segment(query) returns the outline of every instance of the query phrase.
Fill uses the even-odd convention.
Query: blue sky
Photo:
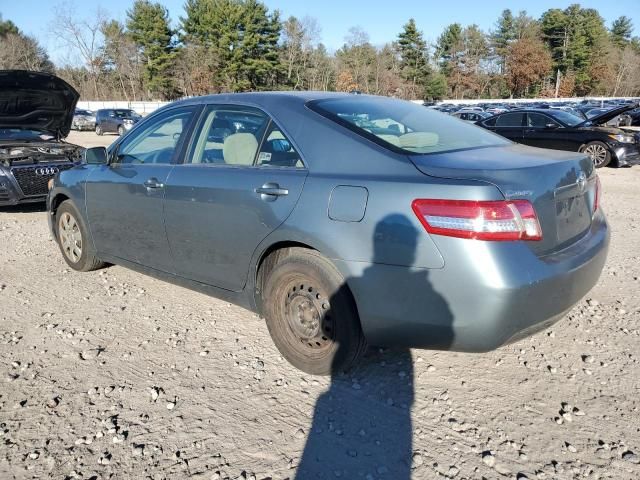
[[[501,0],[458,0],[449,2],[422,0],[404,0],[397,2],[386,0],[317,0],[311,1],[289,0],[264,0],[271,10],[279,9],[284,17],[291,15],[302,17],[306,15],[316,18],[321,28],[322,40],[331,51],[340,47],[350,27],[359,26],[369,33],[372,43],[380,45],[395,38],[403,25],[410,17],[414,18],[428,41],[435,41],[445,26],[455,21],[464,25],[475,23],[485,30],[492,29],[501,11],[507,7],[516,12],[523,9],[536,18],[548,8],[564,8],[576,1],[566,0],[507,1]],[[0,0],[0,12],[4,19],[11,19],[25,32],[36,37],[46,47],[55,62],[67,58],[64,49],[49,31],[55,5],[64,2],[57,0]],[[635,35],[640,35],[640,0],[584,0],[579,3],[583,6],[597,9],[604,18],[609,26],[614,19],[623,14],[631,17],[635,26]],[[99,6],[112,17],[124,20],[133,0],[111,0],[107,2],[95,0],[72,0],[65,2],[71,4],[80,18],[91,17]],[[160,0],[168,9],[175,26],[183,12],[184,0]]]

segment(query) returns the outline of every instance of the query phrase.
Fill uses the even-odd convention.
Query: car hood
[[[586,123],[588,122],[594,125],[599,125],[604,124],[621,114],[628,111],[638,108],[638,104],[631,104],[612,109],[599,115],[597,115],[587,120],[582,123]]]
[[[37,130],[49,133],[59,138],[66,137],[69,133],[79,95],[77,91],[63,80],[51,74],[40,72],[34,72],[19,70],[2,70],[0,74],[0,128],[17,128]]]

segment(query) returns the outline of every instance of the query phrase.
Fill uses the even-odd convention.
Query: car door
[[[523,139],[522,143],[540,148],[559,149],[563,149],[566,142],[566,132],[560,123],[549,116],[545,114],[537,112],[527,112],[526,117],[526,126],[524,130]]]
[[[251,257],[259,243],[287,218],[297,202],[308,172],[298,152],[280,127],[262,111],[249,107],[218,105],[208,107],[202,115],[196,134],[182,164],[176,165],[167,181],[164,205],[167,234],[178,274],[196,281],[234,291],[243,290],[246,281]]]
[[[524,124],[525,114],[522,112],[511,112],[498,115],[495,119],[493,126],[489,126],[488,128],[498,134],[518,143],[522,143],[523,137]]]
[[[147,120],[145,126],[126,136],[110,153],[110,164],[97,166],[86,181],[86,205],[90,228],[98,253],[119,258],[167,272],[173,272],[173,264],[164,226],[163,209],[164,186],[193,121],[196,107],[188,106],[167,110]]]

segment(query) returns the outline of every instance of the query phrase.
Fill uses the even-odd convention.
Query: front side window
[[[307,105],[310,109],[351,130],[358,134],[392,150],[412,154],[426,154],[473,148],[508,145],[509,141],[474,125],[460,122],[451,116],[443,114],[410,102],[386,98],[356,97],[343,97],[308,102]]]
[[[537,113],[530,113],[526,116],[528,116],[528,127],[537,128],[546,128],[550,124],[554,125],[559,126],[559,124],[549,117],[545,115]]]
[[[184,107],[171,110],[160,115],[140,130],[134,132],[125,138],[118,148],[115,163],[124,164],[170,164],[181,140],[193,116],[194,107]]]

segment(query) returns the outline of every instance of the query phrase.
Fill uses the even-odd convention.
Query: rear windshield
[[[367,138],[394,151],[412,154],[427,154],[482,147],[509,145],[511,142],[483,129],[453,117],[411,102],[379,97],[350,97],[345,98],[318,100],[307,103],[309,108]]]

